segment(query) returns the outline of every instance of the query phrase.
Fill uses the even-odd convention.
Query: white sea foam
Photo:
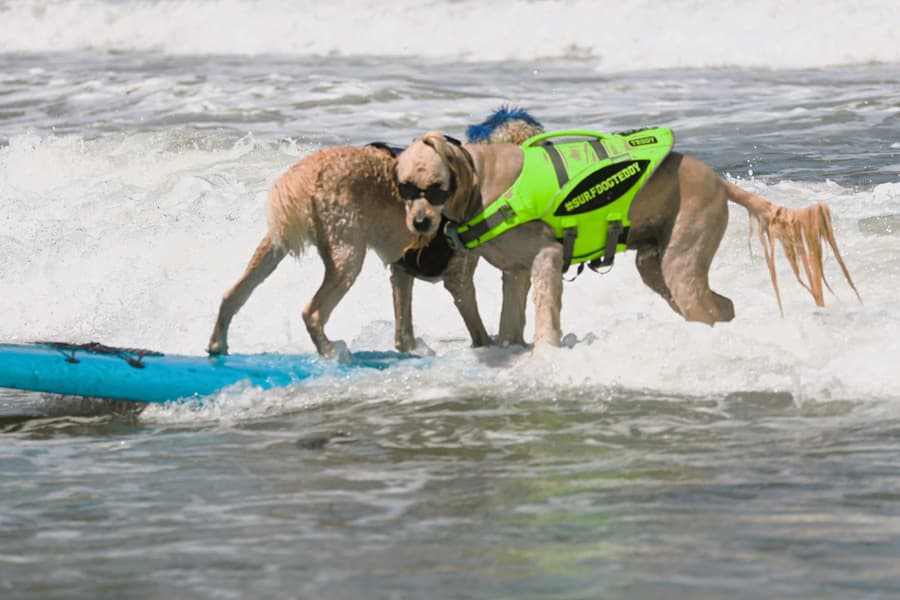
[[[146,2],[102,0],[20,0],[1,6],[0,48],[7,52],[29,52],[77,50],[156,51],[173,54],[386,55],[472,61],[579,59],[603,71],[730,66],[783,69],[900,61],[900,5],[894,0],[861,0],[854,2],[807,0],[794,1],[684,0],[665,2],[643,0],[614,4],[585,0],[444,1],[423,3],[413,0],[334,0],[330,2],[270,0],[249,3],[236,0],[153,0]]]
[[[896,301],[900,268],[895,258],[899,233],[878,219],[898,212],[898,184],[883,184],[866,189],[845,188],[831,182],[783,182],[767,184],[751,179],[740,184],[791,207],[823,199],[831,204],[837,236],[866,305],[859,305],[832,257],[825,269],[836,295],[818,310],[781,259],[778,273],[786,315],[781,319],[760,248],[748,251],[747,213],[736,208],[711,274],[713,288],[735,300],[737,319],[712,328],[684,322],[639,281],[631,253],[622,254],[608,275],[585,274],[564,288],[563,329],[575,343],[568,348],[531,353],[472,350],[450,298],[441,285],[416,283],[414,309],[415,332],[438,354],[437,366],[402,374],[413,396],[473,385],[498,394],[550,386],[609,385],[693,395],[746,390],[783,390],[799,399],[895,397],[900,375],[894,364],[900,353],[900,313]],[[0,340],[55,339],[148,347],[174,353],[202,354],[223,291],[239,276],[264,231],[263,202],[272,179],[297,158],[273,142],[212,140],[205,149],[183,141],[184,132],[176,130],[152,136],[140,134],[86,141],[76,137],[18,137],[0,151],[0,198],[4,233],[0,237],[0,270],[15,289],[0,295]],[[299,313],[321,279],[322,265],[314,251],[298,261],[287,260],[257,291],[233,323],[230,340],[234,352],[313,352]],[[352,349],[389,349],[392,344],[392,308],[387,272],[376,256],[370,255],[361,276],[327,324],[330,337],[347,341]],[[497,331],[500,305],[500,274],[484,262],[476,273],[481,310],[489,330]],[[338,385],[344,395],[378,388],[388,397],[397,381],[370,378]],[[238,390],[218,398],[226,410],[232,402],[235,415],[250,414],[254,392]],[[332,393],[325,388],[293,397],[273,392],[272,403],[292,409]],[[529,302],[527,338],[533,335],[532,307]]]

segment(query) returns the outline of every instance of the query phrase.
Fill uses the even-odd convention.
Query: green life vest
[[[581,130],[550,132],[533,137],[523,143],[524,162],[520,175],[510,188],[482,212],[461,225],[450,224],[445,230],[451,245],[474,248],[525,222],[540,220],[548,224],[564,246],[564,270],[572,263],[591,261],[591,266],[611,266],[616,250],[624,251],[629,224],[629,208],[635,196],[672,149],[674,138],[669,128],[654,128],[613,135]]]

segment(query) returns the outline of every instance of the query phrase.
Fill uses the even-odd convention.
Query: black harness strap
[[[610,267],[613,265],[618,243],[625,243],[628,234],[629,228],[623,227],[622,222],[617,220],[608,222],[606,245],[605,251],[603,257],[589,262],[588,265],[595,273],[600,267]]]
[[[512,207],[508,203],[504,203],[498,210],[487,217],[482,221],[470,227],[465,232],[458,232],[458,238],[464,245],[468,243],[476,240],[497,226],[515,217],[515,212]]]
[[[386,152],[392,157],[396,158],[405,148],[393,145],[383,142],[379,141],[375,141],[365,145],[372,147],[382,150]]]
[[[562,272],[565,273],[570,266],[572,261],[575,242],[578,234],[577,227],[572,227],[564,229],[562,241],[563,247],[563,259]]]
[[[609,267],[613,265],[618,244],[626,242],[629,231],[629,227],[623,227],[622,222],[617,220],[608,222],[606,244],[603,257],[587,262],[587,266],[596,273],[603,267]],[[575,242],[578,234],[576,226],[564,230],[562,241],[563,247],[563,274],[567,271],[571,264]],[[580,263],[575,276],[567,281],[572,281],[583,272],[585,263]]]

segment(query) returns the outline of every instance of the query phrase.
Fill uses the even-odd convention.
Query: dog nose
[[[423,218],[414,220],[414,226],[416,230],[423,233],[429,231],[431,226],[432,220],[428,216]]]

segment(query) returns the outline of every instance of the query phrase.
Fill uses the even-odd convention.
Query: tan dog
[[[734,318],[733,302],[709,289],[708,276],[710,265],[726,229],[729,199],[746,208],[760,225],[759,238],[764,247],[776,295],[780,301],[773,260],[775,238],[780,240],[797,278],[810,292],[819,306],[824,305],[821,238],[830,245],[850,285],[857,291],[836,247],[828,207],[822,203],[800,210],[790,210],[743,190],[719,177],[709,166],[693,158],[673,152],[667,155],[630,205],[627,248],[637,250],[637,268],[644,282],[687,320],[711,324]],[[397,180],[407,204],[406,219],[408,230],[426,235],[433,234],[442,215],[456,223],[466,223],[510,189],[524,167],[523,149],[509,144],[482,146],[452,144],[439,132],[431,132],[416,140],[400,157],[397,164]],[[564,247],[550,226],[537,219],[516,226],[477,247],[476,252],[503,271],[503,302],[498,342],[521,344],[527,292],[533,280],[535,309],[535,341],[559,346]],[[804,266],[809,284],[800,279],[798,262]]]
[[[416,346],[411,317],[413,274],[400,261],[407,247],[422,245],[422,235],[412,235],[404,225],[404,208],[394,184],[395,159],[390,149],[368,146],[327,148],[314,153],[301,160],[275,182],[269,194],[267,207],[269,230],[256,249],[243,275],[223,296],[208,348],[209,354],[224,354],[228,352],[227,333],[232,319],[258,285],[268,277],[287,254],[299,255],[308,244],[315,246],[325,266],[324,280],[302,314],[308,332],[319,354],[333,356],[336,349],[323,330],[333,310],[353,284],[361,270],[368,246],[386,263],[390,265],[395,323],[395,347],[401,351],[412,351]],[[479,314],[472,279],[478,261],[464,253],[455,253],[442,273],[443,285],[450,292],[476,347],[491,343]],[[500,109],[485,141],[518,143],[542,130],[532,118]]]

